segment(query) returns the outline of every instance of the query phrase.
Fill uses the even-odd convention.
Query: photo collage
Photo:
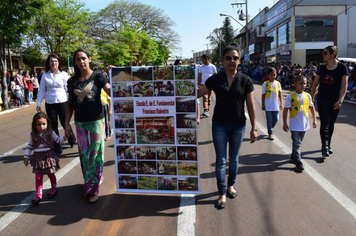
[[[185,192],[194,193],[200,193],[200,186],[197,138],[197,88],[196,84],[198,73],[194,66],[143,66],[141,67],[117,67],[112,69],[110,75],[115,142],[117,192],[126,192],[179,193]]]

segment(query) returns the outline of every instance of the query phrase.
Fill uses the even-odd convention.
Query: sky
[[[141,3],[161,9],[163,14],[169,17],[176,24],[172,28],[180,37],[180,49],[182,49],[172,53],[170,57],[189,58],[193,57],[193,51],[197,52],[211,48],[209,41],[205,38],[216,28],[222,27],[225,17],[220,16],[220,13],[229,15],[238,20],[237,10],[242,9],[245,13],[245,5],[239,7],[230,5],[233,3],[244,3],[246,0],[182,0],[178,1],[166,0],[139,0]],[[279,0],[248,0],[248,11],[249,19],[251,19],[257,15],[260,10],[267,6],[272,7]],[[95,12],[104,8],[115,0],[82,0],[90,10]],[[234,30],[240,30],[242,26],[230,18]],[[241,21],[239,22],[245,25],[245,21]]]

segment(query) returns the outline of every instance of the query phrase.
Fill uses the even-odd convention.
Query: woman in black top
[[[333,153],[333,151],[330,147],[331,139],[334,129],[334,125],[347,90],[348,71],[346,66],[338,61],[338,51],[337,47],[332,45],[325,48],[323,54],[323,58],[326,63],[317,68],[317,74],[314,81],[311,92],[311,95],[314,100],[315,93],[318,87],[317,105],[320,121],[321,122],[320,129],[320,133],[322,145],[322,156],[326,157]]]
[[[246,120],[244,108],[245,101],[246,104],[252,128],[250,134],[250,143],[255,142],[257,138],[256,119],[256,115],[253,92],[254,88],[252,80],[247,76],[237,71],[237,69],[240,59],[240,54],[236,44],[231,44],[224,49],[222,58],[225,71],[214,75],[208,78],[206,82],[198,90],[198,97],[200,97],[212,90],[213,90],[216,96],[216,104],[214,110],[212,129],[213,139],[216,156],[216,170],[217,186],[220,194],[217,204],[218,209],[224,208],[226,204],[226,191],[232,199],[238,195],[233,185],[235,184],[238,168],[238,158],[239,152],[244,135],[246,126]],[[227,155],[227,143],[229,139],[229,170],[228,183],[227,188],[225,182],[225,167]]]
[[[79,48],[74,54],[74,63],[75,75],[68,80],[68,92],[69,94],[65,120],[65,131],[68,136],[71,132],[69,124],[74,110],[75,112],[74,118],[77,132],[79,154],[84,181],[84,195],[89,198],[89,203],[94,203],[98,201],[99,185],[103,179],[102,176],[104,157],[104,151],[105,125],[103,109],[101,101],[101,90],[103,89],[108,94],[110,94],[110,85],[106,76],[99,72],[94,72],[90,69],[89,65],[91,58],[87,52]]]

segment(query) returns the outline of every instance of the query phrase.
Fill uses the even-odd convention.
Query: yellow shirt
[[[107,94],[102,88],[101,95],[101,100],[104,105],[107,105],[108,103],[108,99],[109,99]]]

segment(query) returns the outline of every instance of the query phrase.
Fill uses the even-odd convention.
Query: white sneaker
[[[269,141],[270,140],[274,140],[275,138],[273,134],[272,134],[268,136]]]
[[[203,114],[204,116],[209,117],[209,113],[206,111],[204,111]]]

